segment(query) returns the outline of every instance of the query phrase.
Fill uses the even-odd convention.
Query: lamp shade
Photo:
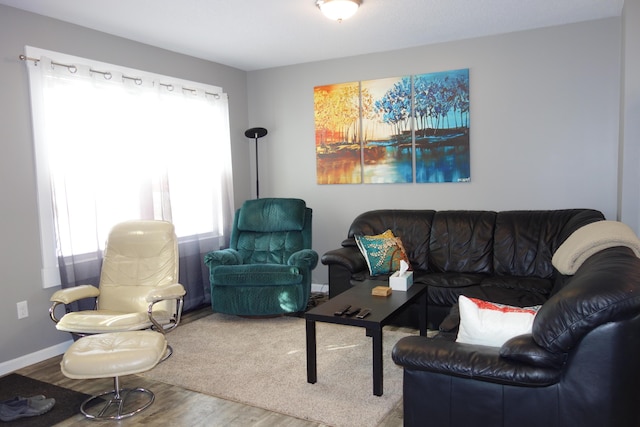
[[[356,13],[361,2],[361,0],[317,0],[316,4],[323,14],[330,19],[335,20],[340,22],[345,19],[348,19]]]

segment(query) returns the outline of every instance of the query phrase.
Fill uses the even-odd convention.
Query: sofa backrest
[[[474,273],[529,277],[550,278],[555,274],[551,261],[553,254],[569,235],[583,225],[604,219],[603,214],[597,210],[583,209],[521,211],[480,211],[458,210],[445,211],[425,210],[397,210],[390,209],[364,212],[354,219],[348,232],[348,240],[342,244],[355,246],[353,239],[355,235],[374,235],[382,233],[389,229],[401,239],[413,269],[434,272]]]
[[[534,320],[532,334],[534,340],[539,346],[552,353],[567,353],[579,343],[585,335],[597,327],[606,323],[624,321],[640,315],[640,261],[631,249],[624,247],[613,247],[596,253],[586,260],[563,288],[542,305]]]
[[[569,210],[505,211],[497,213],[494,237],[493,258],[494,274],[501,275],[544,278],[548,279],[554,276],[554,269],[551,262],[553,254],[569,235],[578,228],[591,222],[603,220],[604,216],[599,211],[586,209],[567,209]]]
[[[434,214],[430,238],[428,255],[429,263],[429,270],[435,272],[484,273],[489,274],[493,272],[494,229],[497,213],[492,211],[439,211]]]
[[[400,238],[413,268],[419,270],[428,270],[429,266],[428,260],[429,246],[434,210],[375,210],[363,213],[354,219],[348,232],[348,238],[352,239],[357,235],[376,235],[384,232],[389,229],[393,231],[394,235]]]

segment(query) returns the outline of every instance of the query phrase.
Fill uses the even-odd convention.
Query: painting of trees
[[[421,183],[450,182],[468,182],[470,177],[469,134],[469,69],[455,70],[414,76],[414,104],[413,115],[415,122],[416,182]]]
[[[363,135],[363,182],[368,183],[402,183],[413,182],[411,131],[411,76],[381,79],[360,82],[362,90],[367,92],[372,101],[369,110],[362,109]]]
[[[360,86],[359,82],[346,83],[314,87],[314,109],[317,179],[319,184],[350,183],[361,183],[360,146]]]
[[[317,175],[319,184],[356,183],[391,183],[466,182],[470,181],[469,142],[469,69],[458,70],[314,87],[314,104],[316,143]]]

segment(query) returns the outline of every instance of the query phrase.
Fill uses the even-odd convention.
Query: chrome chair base
[[[125,389],[119,387],[119,382],[118,377],[114,377],[114,389],[91,397],[87,399],[81,404],[80,411],[87,418],[94,420],[119,420],[133,416],[147,408],[154,402],[155,396],[152,391],[142,388]]]

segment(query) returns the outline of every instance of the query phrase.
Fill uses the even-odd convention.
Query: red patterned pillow
[[[489,302],[477,299],[459,296],[460,324],[456,342],[500,347],[509,339],[522,334],[531,333],[534,318],[541,306],[523,307],[516,307]]]

